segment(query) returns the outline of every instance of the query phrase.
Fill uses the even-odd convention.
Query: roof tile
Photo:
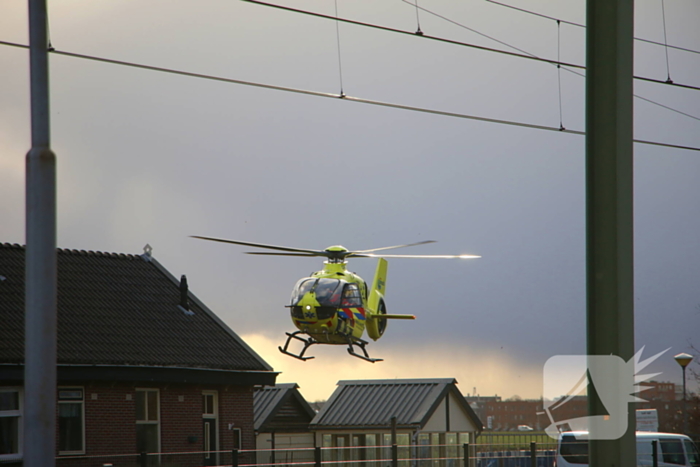
[[[271,367],[251,349],[190,292],[190,308],[195,314],[187,315],[179,307],[180,297],[179,282],[152,258],[133,255],[59,249],[57,253],[58,279],[58,364],[86,364],[168,366],[233,370],[271,371]],[[0,363],[22,363],[24,352],[24,246],[0,243],[0,273],[5,279],[0,282]]]

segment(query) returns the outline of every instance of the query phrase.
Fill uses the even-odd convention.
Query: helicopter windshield
[[[291,305],[294,306],[309,292],[315,292],[318,303],[322,306],[329,306],[338,307],[340,303],[343,280],[336,279],[318,278],[320,279],[311,278],[307,278],[299,281],[292,293],[291,301]]]

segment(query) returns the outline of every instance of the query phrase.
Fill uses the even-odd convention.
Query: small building
[[[314,437],[309,429],[309,425],[316,413],[299,391],[299,386],[293,383],[257,388],[254,394],[254,425],[256,436],[257,460],[259,464],[276,463],[290,464],[301,462],[314,462]]]
[[[310,424],[310,429],[315,433],[316,445],[337,450],[323,450],[325,460],[356,461],[363,467],[381,467],[391,456],[388,447],[394,444],[399,446],[398,459],[443,459],[447,457],[460,458],[462,444],[474,443],[478,434],[483,428],[482,423],[457,388],[455,379],[399,379],[395,380],[374,380],[340,381],[335,391]],[[434,465],[429,460],[424,465]]]
[[[167,453],[200,452],[186,460],[184,455],[179,456],[177,464],[213,464],[221,460],[210,450],[255,449],[253,394],[254,386],[274,384],[277,373],[233,331],[188,289],[186,278],[177,279],[154,259],[148,246],[142,255],[131,255],[59,249],[57,253],[57,455],[59,465],[89,458],[93,465],[119,462],[110,456],[150,452]],[[24,318],[25,248],[15,244],[0,244],[0,459],[0,463],[22,460],[24,452],[32,447],[23,445],[24,375]],[[162,462],[174,462],[162,455]]]

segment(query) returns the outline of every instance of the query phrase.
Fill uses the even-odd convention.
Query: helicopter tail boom
[[[371,315],[370,318],[373,319],[402,319],[409,320],[416,319],[415,315],[390,314],[378,314],[376,315]]]

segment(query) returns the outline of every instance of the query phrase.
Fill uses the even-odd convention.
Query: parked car
[[[652,441],[656,441],[658,467],[700,467],[700,455],[696,447],[688,436],[682,434],[645,432],[637,431],[636,435],[637,445],[636,449],[637,457],[636,466],[654,466]],[[587,467],[589,462],[588,453],[588,432],[578,431],[576,432],[561,432],[559,437],[555,462],[556,467]]]

